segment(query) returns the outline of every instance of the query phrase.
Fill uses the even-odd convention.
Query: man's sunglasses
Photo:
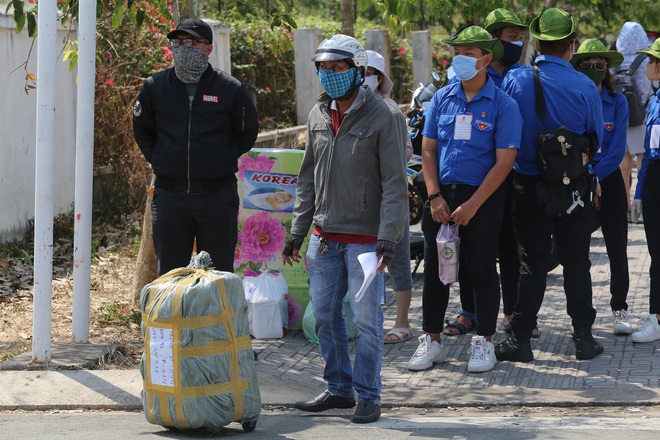
[[[188,47],[192,47],[194,43],[208,44],[206,39],[196,39],[190,38],[178,39],[174,38],[176,39],[170,39],[170,46],[173,47],[177,47],[181,46]]]

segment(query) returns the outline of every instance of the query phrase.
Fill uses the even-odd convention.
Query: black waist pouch
[[[589,161],[589,154],[591,142],[589,137],[577,135],[564,127],[539,132],[536,137],[537,155],[537,165],[542,180],[546,182],[560,182],[568,186],[574,180],[586,172]]]

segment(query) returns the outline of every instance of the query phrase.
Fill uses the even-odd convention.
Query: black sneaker
[[[534,358],[529,338],[520,338],[515,335],[515,333],[512,333],[507,340],[499,344],[495,348],[495,355],[498,361],[525,362],[532,361]]]
[[[304,402],[298,402],[294,404],[294,407],[302,411],[311,412],[320,412],[331,409],[338,409],[353,408],[355,405],[355,399],[332,395],[327,390],[312,400]]]
[[[577,360],[587,360],[592,359],[603,353],[604,350],[602,346],[594,339],[590,329],[586,330],[576,329],[573,335],[573,340],[575,347],[575,355]]]
[[[374,422],[378,420],[381,414],[381,408],[372,401],[366,400],[361,400],[358,404],[352,420],[353,423],[370,423]]]

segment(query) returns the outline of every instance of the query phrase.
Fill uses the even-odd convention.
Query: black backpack
[[[624,95],[627,101],[629,110],[629,126],[638,126],[643,124],[646,116],[646,108],[642,103],[634,81],[633,76],[637,69],[646,57],[644,54],[639,54],[627,69],[617,68],[612,75],[614,90]]]

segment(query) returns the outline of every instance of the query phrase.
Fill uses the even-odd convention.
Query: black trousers
[[[575,327],[590,327],[595,321],[596,312],[592,305],[592,289],[591,285],[589,251],[593,211],[588,200],[583,208],[578,208],[570,216],[559,218],[548,218],[542,215],[542,211],[537,205],[535,186],[539,176],[527,176],[515,173],[513,183],[512,215],[515,233],[518,245],[521,265],[518,289],[518,301],[514,309],[512,324],[515,333],[529,333],[536,325],[537,315],[542,303],[546,287],[546,281],[551,259],[551,235],[555,233],[558,258],[563,267],[564,287],[567,303],[567,310]]]
[[[642,196],[642,206],[644,221],[644,226],[649,253],[651,258],[650,271],[650,301],[649,312],[652,314],[660,314],[660,159],[649,163]]]
[[[512,218],[510,213],[513,188],[512,185],[513,171],[507,178],[504,183],[505,199],[504,211],[501,228],[498,239],[499,273],[501,289],[503,312],[506,315],[512,315],[516,303],[518,298],[518,283],[520,268],[520,263],[517,243],[515,237]],[[469,277],[465,277],[466,279],[460,279],[460,290],[461,306],[464,311],[475,314],[474,296],[472,292],[472,288],[469,282]]]
[[[500,298],[500,290],[496,264],[498,235],[504,208],[504,191],[501,187],[488,198],[467,225],[459,227],[459,235],[461,239],[459,254],[459,281],[466,280],[470,283],[476,311],[479,318],[477,325],[477,335],[490,336],[496,332],[496,324]],[[425,203],[422,220],[422,229],[425,237],[424,260],[423,313],[423,330],[428,333],[441,333],[443,329],[443,322],[448,303],[450,286],[442,283],[439,279],[438,259],[436,237],[441,225],[432,219],[429,202]],[[450,204],[450,209],[454,210],[473,195],[477,187],[461,185],[444,185],[442,189],[443,197]],[[461,291],[466,287],[462,284]]]
[[[608,257],[610,262],[610,270],[611,274],[610,285],[611,299],[610,303],[612,311],[629,308],[626,301],[629,288],[629,272],[627,252],[628,237],[627,210],[627,195],[621,170],[617,168],[612,174],[600,181],[602,193],[600,209],[597,213],[600,223]]]
[[[154,193],[151,207],[152,213],[152,235],[157,261],[157,272],[159,276],[175,268],[185,267],[189,264],[195,239],[198,253],[203,250],[209,253],[215,268],[220,271],[233,272],[234,257],[237,240],[237,222],[239,203],[236,183],[215,192],[199,194],[188,194],[171,191],[156,187]]]

